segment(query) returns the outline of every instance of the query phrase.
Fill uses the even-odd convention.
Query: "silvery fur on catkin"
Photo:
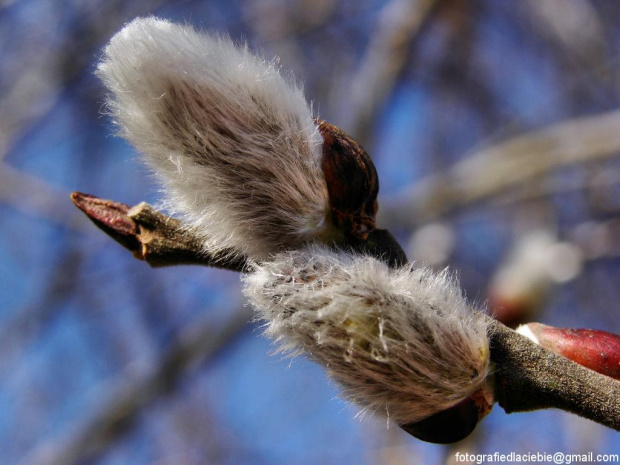
[[[265,321],[265,333],[280,344],[281,350],[295,354],[304,353],[325,367],[329,375],[343,387],[343,394],[362,408],[362,412],[379,412],[399,424],[418,421],[454,405],[482,387],[489,370],[489,346],[484,316],[470,310],[459,288],[446,271],[436,274],[427,269],[414,269],[410,265],[394,271],[376,259],[315,247],[303,250],[279,254],[274,260],[254,266],[254,271],[244,276],[244,293],[257,312],[259,318]]]
[[[122,135],[141,152],[162,183],[166,200],[164,206],[174,213],[180,213],[205,241],[205,249],[213,254],[230,248],[258,260],[280,250],[298,247],[322,228],[328,201],[325,182],[321,169],[322,140],[300,87],[280,74],[278,67],[250,53],[246,46],[236,46],[227,38],[203,34],[190,27],[150,17],[137,19],[127,25],[110,40],[96,72],[112,94],[106,104]]]

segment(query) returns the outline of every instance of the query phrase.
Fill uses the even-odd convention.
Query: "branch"
[[[232,251],[216,257],[205,252],[202,247],[202,241],[178,220],[156,210],[151,206],[143,202],[133,207],[117,202],[99,198],[85,193],[73,192],[71,196],[72,201],[99,228],[131,252],[137,258],[145,261],[153,267],[161,267],[179,265],[194,265],[209,266],[239,272],[246,270],[247,259]],[[402,266],[406,261],[406,256],[395,239],[387,230],[373,229],[363,243],[351,237],[346,245],[351,248],[381,259],[393,266]]]
[[[179,265],[197,265],[214,267],[240,272],[245,268],[246,259],[233,252],[216,257],[205,253],[201,245],[201,240],[188,229],[183,227],[180,221],[163,214],[144,202],[132,207],[122,203],[98,198],[88,194],[76,192],[71,194],[71,199],[78,208],[83,211],[94,224],[128,250],[137,258],[146,261],[151,267],[161,267]]]
[[[495,398],[503,409],[508,413],[550,408],[557,408],[574,413],[620,431],[620,381],[599,374],[537,345],[498,322],[489,317],[491,360],[496,365],[495,380]],[[236,262],[217,260],[204,254],[197,239],[186,229],[180,229],[180,222],[164,215],[144,203],[132,208],[120,203],[100,199],[84,194],[73,193],[72,199],[99,227],[139,257],[154,266],[166,266],[186,263],[220,267],[237,271],[244,269],[244,261]],[[389,247],[395,247],[390,234]],[[381,245],[374,254],[381,255]],[[159,246],[153,247],[153,242]]]
[[[416,183],[414,187],[388,202],[384,201],[379,213],[379,221],[394,227],[412,228],[416,225],[448,213],[494,197],[502,192],[571,165],[608,159],[620,154],[620,109],[604,114],[566,121],[539,131],[523,135],[483,150],[462,160],[444,173],[430,176]]]
[[[620,431],[620,382],[612,378],[595,372],[539,346],[528,339],[489,317],[491,333],[491,359],[496,367],[495,397],[499,404],[507,413],[520,412],[550,408],[556,408],[574,413],[614,429]]]
[[[193,322],[162,356],[157,366],[151,371],[140,376],[130,377],[122,376],[110,385],[103,386],[102,393],[106,398],[101,407],[90,416],[86,418],[72,431],[39,445],[20,464],[63,465],[93,462],[115,438],[123,434],[145,409],[158,399],[173,391],[180,379],[195,367],[215,357],[221,350],[242,333],[251,317],[250,313],[245,309],[240,309],[222,324],[214,324],[210,317],[201,322]]]
[[[439,0],[423,0],[419,1],[403,0],[392,0],[381,11],[379,20],[373,32],[365,55],[349,86],[350,90],[349,104],[346,113],[344,126],[348,128],[348,132],[354,135],[363,146],[368,146],[369,141],[363,139],[370,133],[369,128],[373,115],[377,115],[377,110],[389,96],[395,84],[405,68],[412,45],[438,4]],[[348,116],[350,121],[345,121]]]
[[[85,232],[87,224],[80,222],[79,214],[65,201],[66,192],[52,185],[42,178],[11,166],[4,162],[0,162],[0,202],[19,210],[29,215],[33,215],[55,225],[81,232]]]

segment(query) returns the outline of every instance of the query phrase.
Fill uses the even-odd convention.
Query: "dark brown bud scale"
[[[322,120],[316,120],[323,139],[323,149],[322,168],[326,179],[331,211],[331,220],[334,226],[343,229],[345,235],[351,235],[362,239],[366,239],[368,232],[375,228],[375,216],[377,211],[378,177],[374,164],[370,157],[356,141],[344,132],[335,126]]]
[[[411,423],[400,426],[404,431],[421,440],[432,443],[441,444],[449,444],[460,441],[472,433],[478,422],[488,414],[492,409],[492,405],[482,391],[478,391],[452,407],[437,413],[423,420],[416,423]]]

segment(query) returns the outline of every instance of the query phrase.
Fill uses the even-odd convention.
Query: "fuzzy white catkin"
[[[482,388],[489,369],[489,346],[485,316],[470,310],[459,288],[446,272],[436,274],[426,269],[414,269],[409,265],[395,271],[373,258],[313,247],[303,250],[280,254],[272,261],[253,266],[255,271],[244,276],[244,293],[265,323],[266,334],[280,344],[281,350],[294,354],[304,353],[325,367],[329,375],[343,387],[343,394],[366,412],[382,413],[398,424],[416,422],[452,406]]]
[[[163,184],[166,208],[182,215],[204,240],[206,250],[212,253],[229,252],[246,254],[254,259],[263,259],[280,250],[296,248],[321,231],[328,206],[328,197],[321,165],[322,139],[300,87],[280,74],[278,67],[251,53],[246,46],[236,46],[227,38],[204,34],[192,28],[152,17],[135,19],[110,39],[96,72],[111,93],[107,106],[123,136],[142,153]]]

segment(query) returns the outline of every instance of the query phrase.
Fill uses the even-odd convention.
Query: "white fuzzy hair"
[[[414,269],[410,265],[393,271],[377,259],[316,247],[280,254],[272,261],[253,266],[255,271],[244,276],[244,293],[266,324],[266,334],[279,343],[281,350],[294,354],[305,353],[326,368],[329,375],[343,387],[343,394],[365,411],[382,413],[398,424],[416,422],[452,406],[481,388],[489,371],[489,346],[486,321],[482,315],[470,310],[458,286],[446,271],[436,274],[427,269]]]
[[[246,254],[255,259],[263,259],[278,251],[296,248],[321,231],[328,206],[328,197],[321,165],[322,139],[300,87],[280,74],[278,67],[251,53],[246,46],[236,46],[227,38],[203,34],[192,28],[152,17],[135,19],[110,39],[96,73],[112,93],[107,103],[109,111],[120,128],[120,133],[140,151],[163,183],[166,199],[164,206],[182,215],[204,240],[206,250],[214,254],[226,250]]]

